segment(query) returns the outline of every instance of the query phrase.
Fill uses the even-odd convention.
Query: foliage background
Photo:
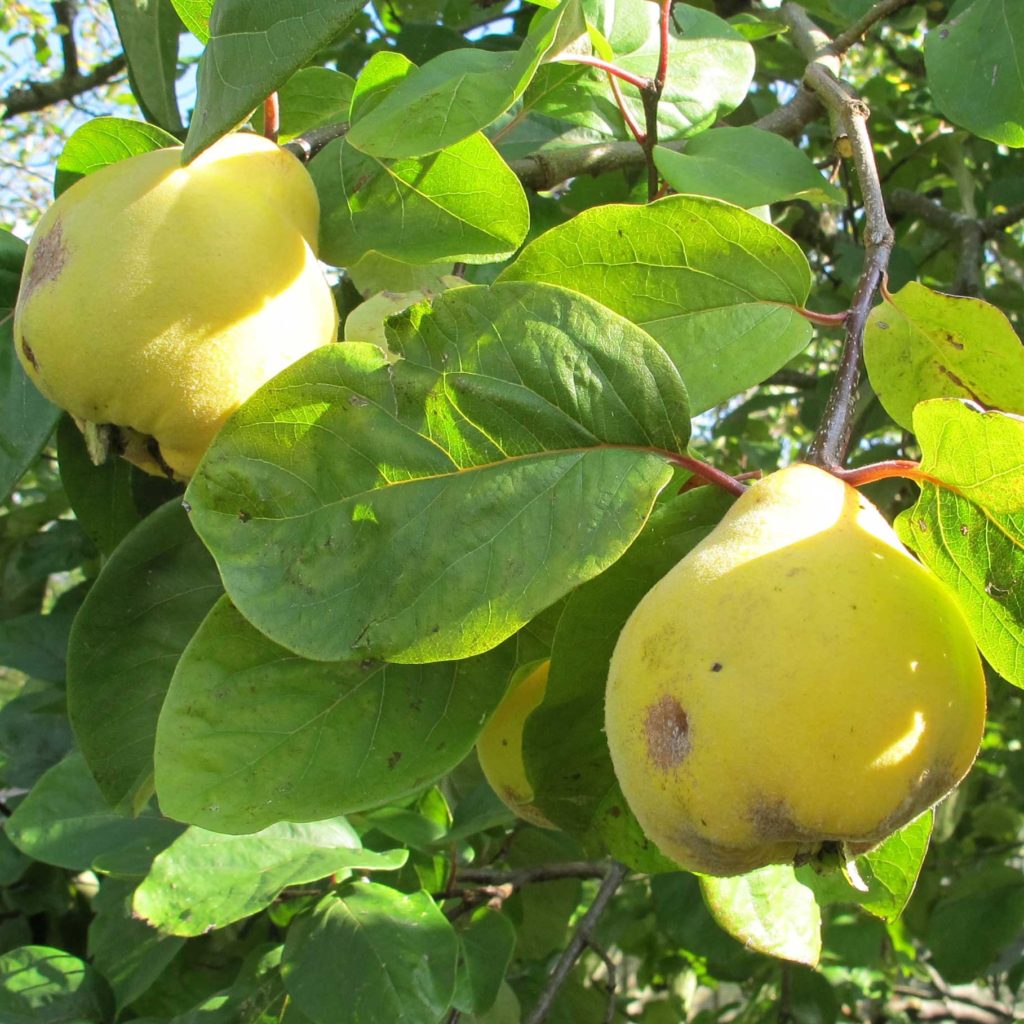
[[[258,851],[163,820],[152,808],[136,819],[111,809],[74,748],[65,699],[66,651],[73,616],[123,532],[174,492],[123,470],[132,506],[122,519],[72,514],[82,488],[99,488],[66,421],[13,489],[0,518],[0,612],[2,807],[12,822],[0,838],[0,1020],[173,1021],[304,1021],[302,1009],[342,998],[303,963],[326,963],[341,991],[380,994],[392,985],[406,1003],[369,1002],[371,1019],[436,1020],[438,999],[410,994],[408,966],[423,955],[462,957],[456,1015],[493,1024],[516,1021],[538,1000],[551,964],[571,940],[609,867],[578,839],[516,823],[486,788],[472,755],[433,788],[380,808],[309,826],[280,826]],[[814,968],[750,951],[711,915],[695,878],[683,872],[629,876],[600,920],[548,1020],[1013,1020],[1021,1016],[1024,978],[1024,813],[1019,692],[992,674],[986,743],[970,778],[937,810],[930,851],[906,912],[885,922],[850,902],[825,903],[820,963]],[[896,237],[888,288],[895,293],[912,280],[954,294],[985,297],[1017,324],[1022,311],[1021,152],[952,125],[943,117],[926,77],[924,39],[970,3],[929,2],[903,5],[850,51],[842,74],[870,105],[875,158]],[[141,119],[120,56],[121,43],[107,3],[85,0],[75,4],[8,3],[1,14],[0,87],[1,223],[23,238],[49,197],[56,160],[73,130],[99,113]],[[765,382],[715,402],[694,421],[694,442],[702,456],[730,474],[771,470],[804,452],[822,415],[838,354],[838,335],[827,329]],[[532,5],[395,0],[365,7],[313,62],[357,77],[374,53],[399,53],[418,64],[467,41],[483,51],[511,51],[527,37]],[[820,195],[772,200],[771,219],[802,248],[814,273],[807,308],[829,313],[847,309],[863,268],[862,196],[847,163],[835,161],[828,118],[819,115],[800,126],[799,147],[833,182],[814,185]],[[726,119],[733,126],[750,124],[796,95],[806,62],[788,37],[774,33],[767,5],[711,0],[691,5],[748,26],[758,63],[751,91]],[[530,239],[592,207],[647,198],[643,164],[529,193]],[[854,425],[851,466],[920,455],[918,438],[864,387]],[[533,138],[512,115],[488,129],[513,167],[552,135],[583,145],[607,138],[607,100],[557,128],[542,120]],[[456,268],[452,260],[430,268],[389,265],[338,272],[337,293],[343,314],[358,310],[365,296],[406,277],[411,287]],[[404,924],[381,940],[394,954],[383,978],[370,975],[343,922],[361,915]],[[873,6],[860,0],[812,0],[802,6],[835,34]],[[198,41],[182,33],[175,90],[184,115],[193,104]],[[176,578],[177,595],[200,593],[211,572],[192,534],[178,537],[194,577]],[[892,517],[912,506],[915,485],[886,479],[866,491]],[[550,649],[556,619],[541,614],[528,626],[523,665]],[[432,894],[445,893],[463,945],[453,950]],[[491,283],[507,260],[458,268],[470,282]],[[254,883],[253,860],[274,865],[281,885]],[[26,81],[57,84],[32,110]],[[177,863],[154,868],[153,853],[179,842]],[[373,887],[356,893],[342,884],[349,873],[373,878]],[[74,51],[56,26],[73,18]],[[210,877],[210,842],[225,873]],[[19,422],[8,407],[3,427],[12,438]],[[138,58],[135,87],[154,68]],[[101,484],[124,495],[125,479]],[[172,536],[174,511],[160,511]]]

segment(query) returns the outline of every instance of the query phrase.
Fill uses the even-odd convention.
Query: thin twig
[[[832,43],[832,50],[837,53],[844,53],[863,38],[874,25],[885,18],[916,1],[914,0],[880,0],[850,27],[835,37]]]
[[[77,0],[58,0],[52,6],[57,25],[64,30],[60,37],[63,65],[63,78],[67,80],[73,80],[79,72],[77,48],[74,31],[74,22],[77,11]]]
[[[612,862],[594,900],[581,921],[568,945],[560,956],[538,1001],[524,1021],[524,1024],[540,1024],[547,1019],[556,998],[582,952],[593,939],[593,929],[616,891],[627,876],[629,870],[623,863]]]
[[[284,144],[282,148],[287,150],[304,162],[308,162],[332,141],[345,135],[349,128],[348,122],[338,122],[310,130]]]
[[[606,969],[606,985],[607,999],[603,1024],[613,1024],[616,1010],[616,1001],[615,997],[617,988],[616,969],[613,961],[605,949],[592,940],[588,940],[587,947],[601,959]]]
[[[500,869],[464,867],[457,870],[455,877],[455,883],[478,883],[488,885],[501,885],[508,884],[517,888],[529,883],[569,879],[604,878],[607,872],[607,866],[602,862],[560,862],[536,865],[529,868],[505,870]]]

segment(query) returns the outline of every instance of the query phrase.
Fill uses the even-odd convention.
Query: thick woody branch
[[[798,4],[785,3],[779,13],[781,20],[790,28],[797,46],[809,61],[804,80],[819,98],[829,113],[838,153],[852,157],[863,199],[864,217],[865,266],[857,285],[845,324],[845,339],[836,378],[818,431],[808,453],[808,462],[830,469],[842,466],[849,446],[860,378],[865,324],[877,291],[884,278],[894,242],[893,230],[888,222],[872,145],[867,129],[869,110],[849,86],[838,77],[840,66],[836,44],[829,41]]]
[[[57,102],[73,99],[115,79],[126,67],[125,56],[121,54],[98,66],[89,72],[46,82],[29,82],[12,90],[0,100],[0,120],[7,120],[17,115],[38,111]]]

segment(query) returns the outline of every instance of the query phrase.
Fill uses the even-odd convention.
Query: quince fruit
[[[610,666],[606,700],[606,730],[612,761],[625,798],[650,839],[684,868],[712,875],[734,875],[773,863],[851,858],[865,852],[945,796],[969,770],[981,741],[985,712],[985,682],[979,655],[961,610],[940,582],[908,553],[877,509],[851,487],[823,470],[799,463],[757,482],[732,506],[719,525],[646,594],[620,633]]]
[[[297,158],[257,135],[236,134],[223,138],[185,167],[180,164],[181,147],[152,151],[109,165],[73,184],[42,217],[30,243],[14,321],[15,349],[26,371],[45,396],[86,425],[102,429],[109,446],[149,472],[186,480],[225,419],[263,383],[312,349],[336,339],[338,318],[332,294],[316,258],[319,206],[312,180]]]
[[[546,828],[557,827],[533,804],[534,792],[526,774],[522,750],[524,726],[527,718],[544,701],[550,663],[547,659],[513,685],[486,724],[477,741],[477,752],[480,765],[489,784],[502,801],[518,816],[535,825]]]

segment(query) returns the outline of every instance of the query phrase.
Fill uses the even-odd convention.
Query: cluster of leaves
[[[1009,962],[1024,918],[1018,695],[999,682],[982,758],[957,796],[859,861],[867,891],[787,865],[724,881],[684,874],[650,846],[619,793],[601,730],[603,682],[615,635],[642,594],[717,523],[731,499],[710,487],[692,489],[672,458],[691,449],[731,471],[769,470],[796,454],[820,421],[838,345],[800,312],[847,309],[859,279],[863,221],[856,182],[815,168],[834,160],[827,120],[808,122],[799,147],[754,125],[807,63],[778,24],[735,2],[676,5],[652,161],[672,194],[645,206],[647,170],[624,117],[644,123],[640,92],[573,58],[596,55],[635,75],[651,76],[661,54],[658,5],[641,0],[562,0],[498,11],[470,1],[385,3],[167,0],[113,5],[144,122],[97,117],[71,137],[56,165],[57,194],[106,164],[183,139],[187,160],[279,93],[282,142],[323,133],[330,139],[308,164],[321,200],[321,256],[337,269],[346,343],[315,351],[258,392],[222,431],[184,495],[117,462],[93,467],[77,432],[27,384],[9,345],[10,317],[0,316],[0,483],[9,498],[0,521],[3,781],[10,815],[0,840],[0,1015],[6,1020],[195,1022],[520,1021],[612,856],[635,871],[589,940],[618,959],[586,954],[547,1019],[675,1020],[701,1007],[706,1019],[766,1020],[781,1000],[797,1020],[830,1020],[896,1001],[900,973],[916,999],[995,971],[1011,1000],[1023,980]],[[1024,686],[1024,352],[1008,316],[980,298],[940,295],[937,286],[992,296],[1016,319],[1017,236],[1010,215],[1024,107],[1021,90],[973,87],[965,69],[990,0],[908,7],[851,57],[849,76],[872,103],[878,165],[898,234],[889,291],[867,325],[867,386],[854,421],[853,465],[920,453],[927,481],[909,510],[907,488],[875,485],[906,541],[956,592],[994,675]],[[480,726],[520,671],[551,657],[548,697],[526,727],[525,756],[540,808],[562,831],[514,827],[470,756]],[[521,183],[619,142],[635,154],[621,168],[529,194]],[[202,47],[196,106],[185,130],[175,88],[183,26]],[[0,312],[13,307],[25,246],[0,233]],[[816,0],[802,6],[831,30],[845,27],[872,7],[861,0]],[[1017,55],[1010,50],[985,49],[999,72]]]

